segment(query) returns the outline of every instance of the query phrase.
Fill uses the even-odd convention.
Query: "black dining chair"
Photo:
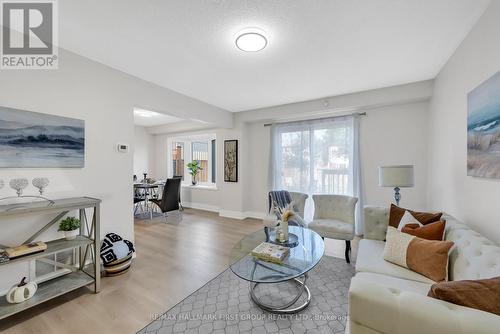
[[[158,206],[166,219],[167,217],[167,213],[173,211],[179,210],[179,191],[181,182],[181,178],[169,178],[166,182],[163,192],[161,200],[155,199],[151,199],[150,201]]]
[[[143,195],[139,190],[134,187],[134,215],[136,214],[138,210],[141,203],[145,201],[145,199]]]
[[[181,187],[179,187],[178,190],[178,198],[180,209],[178,210],[183,211],[184,211],[184,209],[181,202]],[[174,175],[173,178],[175,179],[177,178],[182,180],[183,177],[182,176]],[[182,185],[182,182],[181,183]]]

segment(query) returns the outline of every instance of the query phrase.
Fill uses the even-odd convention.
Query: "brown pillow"
[[[456,281],[433,284],[427,296],[446,301],[455,304],[480,310],[500,315],[500,277],[496,277],[489,279]]]
[[[393,227],[397,228],[399,224],[401,219],[406,211],[409,211],[421,224],[425,225],[434,222],[439,221],[443,213],[433,213],[419,212],[413,211],[399,207],[393,204],[391,204],[389,216],[389,226],[393,226]]]
[[[419,226],[418,224],[408,224],[403,227],[401,231],[418,237],[423,239],[430,240],[437,240],[441,241],[444,239],[444,235],[446,222],[441,220],[441,221],[431,223],[423,226]]]
[[[386,242],[384,250],[384,258],[385,260],[406,268],[425,276],[436,282],[447,281],[448,273],[448,254],[454,243],[450,241],[443,241],[425,240],[409,234],[400,232],[396,228],[389,226],[387,230],[386,238]]]

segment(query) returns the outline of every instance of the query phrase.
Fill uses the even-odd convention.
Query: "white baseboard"
[[[200,203],[186,202],[182,202],[183,207],[185,207],[195,209],[202,210],[206,211],[219,213],[219,207],[218,207],[211,205]]]
[[[268,216],[269,215],[263,212],[249,211],[248,210],[245,214],[247,218],[261,219],[263,220],[267,218]]]
[[[229,218],[241,220],[247,218],[244,212],[239,211],[223,210],[219,210],[219,216]]]
[[[183,207],[212,212],[218,213],[222,217],[235,219],[240,220],[247,219],[245,218],[263,219],[267,216],[266,213],[259,212],[253,211],[249,211],[241,212],[243,211],[223,210],[216,206],[200,203],[186,202],[182,202]]]

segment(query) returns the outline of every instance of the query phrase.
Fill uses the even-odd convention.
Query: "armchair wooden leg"
[[[350,240],[346,240],[345,257],[347,263],[351,263],[350,262],[349,254],[351,250],[351,242]]]

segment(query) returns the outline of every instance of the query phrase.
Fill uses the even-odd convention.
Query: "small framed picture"
[[[224,143],[224,182],[238,182],[238,140],[225,140]]]

